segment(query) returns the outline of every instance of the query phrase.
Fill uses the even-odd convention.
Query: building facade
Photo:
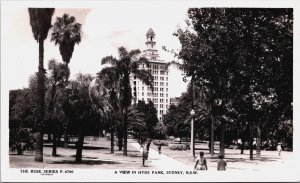
[[[169,96],[168,77],[169,71],[166,66],[166,62],[160,60],[158,50],[156,49],[155,32],[150,28],[146,34],[146,48],[147,49],[143,50],[142,56],[147,58],[151,64],[147,65],[142,63],[139,67],[146,70],[150,71],[153,76],[153,83],[154,89],[152,93],[151,88],[141,81],[137,79],[132,75],[131,78],[131,82],[133,98],[136,102],[140,100],[145,101],[147,104],[151,100],[154,104],[155,108],[157,109],[157,113],[159,121],[162,121],[162,116],[166,113],[169,106],[170,100]]]
[[[175,98],[170,98],[170,105],[173,105],[178,106],[180,102],[180,97],[173,97]]]

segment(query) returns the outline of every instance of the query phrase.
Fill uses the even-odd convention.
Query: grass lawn
[[[253,151],[254,155],[253,154],[254,160],[249,160],[249,154],[250,154],[249,150],[244,150],[244,154],[240,154],[241,150],[237,149],[236,150],[232,149],[225,149],[225,161],[227,161],[227,170],[260,170],[269,167],[281,166],[284,163],[291,159],[293,152],[288,152],[284,150],[279,158],[277,151],[267,151],[261,150],[261,157],[259,158],[256,157],[256,150]],[[195,164],[195,158],[192,157],[190,150],[183,151],[175,150],[171,150],[166,146],[162,146],[162,153],[193,167]],[[208,169],[217,169],[217,165],[219,149],[215,146],[215,155],[213,156],[209,155],[209,150],[207,144],[200,143],[196,143],[195,148],[195,155],[198,156],[200,151],[203,151],[207,160]],[[151,146],[154,150],[158,149],[156,145],[152,144]]]
[[[52,147],[50,143],[44,145],[44,163],[34,162],[34,154],[26,152],[22,155],[11,154],[9,155],[11,168],[86,168],[115,169],[128,168],[137,169],[147,169],[147,167],[142,167],[142,157],[140,152],[130,145],[130,141],[128,144],[128,156],[123,156],[123,151],[118,151],[116,146],[115,149],[115,154],[110,154],[110,141],[105,138],[100,138],[94,141],[90,145],[90,139],[93,137],[86,137],[84,145],[82,163],[75,163],[75,159],[76,149],[74,144],[70,144],[69,148],[65,149],[60,147],[57,148],[58,157],[51,157]]]
[[[57,150],[58,157],[51,157],[52,147],[50,143],[44,143],[44,162],[42,163],[34,162],[34,155],[27,152],[23,155],[10,154],[10,167],[13,168],[84,168],[93,169],[91,168],[100,169],[120,169],[124,168],[129,169],[147,169],[156,168],[151,166],[143,167],[142,164],[142,154],[135,148],[131,144],[131,142],[137,142],[136,140],[128,139],[128,156],[123,156],[123,151],[118,151],[116,146],[115,148],[115,154],[110,154],[110,141],[105,138],[101,138],[97,139],[91,143],[92,137],[86,137],[84,145],[82,163],[75,163],[75,159],[76,149],[74,144],[70,144],[69,148],[65,149],[60,147]],[[276,167],[282,167],[282,165],[289,166],[288,162],[291,158],[294,152],[283,151],[280,157],[278,155],[276,151],[261,151],[261,158],[256,158],[254,149],[254,160],[249,160],[249,150],[245,150],[244,154],[240,154],[240,150],[226,149],[225,152],[225,159],[227,162],[227,170],[257,170],[268,169]],[[162,146],[162,153],[191,167],[194,167],[195,161],[191,154],[190,150],[183,151],[171,150],[166,146]],[[215,149],[215,155],[212,157],[209,152],[207,144],[196,143],[196,148],[195,152],[197,156],[200,151],[204,151],[209,170],[216,170],[217,162],[218,148]],[[158,150],[157,146],[152,143],[150,147],[155,150]]]

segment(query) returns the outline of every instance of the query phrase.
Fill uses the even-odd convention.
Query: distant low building
[[[178,106],[179,105],[179,101],[180,97],[173,97],[175,98],[170,98],[170,105],[173,105]]]

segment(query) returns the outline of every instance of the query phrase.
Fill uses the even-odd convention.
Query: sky
[[[171,11],[166,11],[165,7],[154,4],[144,3],[133,6],[128,5],[104,3],[102,6],[97,6],[90,8],[56,8],[54,15],[52,18],[52,25],[57,16],[62,16],[65,12],[75,17],[77,21],[82,24],[82,28],[83,36],[80,44],[76,45],[69,65],[71,72],[71,80],[78,72],[95,74],[101,70],[101,59],[109,55],[118,56],[117,51],[118,47],[124,46],[129,50],[136,49],[145,50],[146,33],[150,27],[155,31],[158,51],[162,60],[168,61],[175,60],[172,54],[162,50],[162,46],[172,49],[178,50],[180,47],[179,39],[172,35],[180,25],[185,25],[184,20],[186,19],[187,7],[174,5]],[[28,11],[26,7],[19,7],[11,6],[4,9],[2,20],[4,27],[2,27],[2,36],[4,44],[2,44],[3,53],[2,64],[5,69],[5,76],[11,78],[8,84],[8,89],[17,89],[27,87],[29,76],[35,73],[38,67],[38,44],[33,37],[30,24]],[[180,96],[186,89],[187,84],[182,81],[182,72],[171,66],[169,74],[169,96],[172,97]],[[44,67],[47,68],[48,61],[53,58],[61,62],[62,58],[59,52],[59,47],[50,42],[50,35],[51,31],[49,31],[48,36],[44,43]]]

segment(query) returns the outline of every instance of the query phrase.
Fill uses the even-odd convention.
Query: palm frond
[[[150,63],[148,59],[144,57],[141,57],[137,60],[132,61],[132,62],[131,66],[132,70],[137,70],[139,67],[139,65],[144,64],[146,64],[148,66]]]
[[[32,30],[34,38],[37,41],[44,40],[47,38],[48,32],[51,27],[51,20],[55,10],[54,8],[28,8],[30,23]]]
[[[113,66],[117,66],[118,62],[118,61],[115,57],[111,56],[107,56],[103,58],[102,57],[101,64],[102,65],[107,64],[111,64]]]
[[[153,86],[153,77],[151,73],[150,72],[150,71],[142,69],[141,70],[137,70],[133,71],[133,75],[134,73],[136,77],[147,85],[150,86],[150,87],[153,92],[154,87]]]
[[[57,17],[57,18],[52,28],[51,39],[51,41],[54,41],[55,45],[59,44],[59,50],[64,62],[69,63],[73,53],[75,44],[79,44],[81,41],[82,34],[81,29],[82,25],[79,23],[77,23],[75,17],[71,16],[70,18],[68,14],[65,14],[61,17]]]
[[[97,73],[97,77],[101,80],[102,80],[105,86],[109,88],[116,87],[118,85],[119,75],[117,71],[117,68],[115,67],[105,67],[107,68],[103,68],[100,72]]]
[[[118,51],[119,53],[120,59],[124,58],[128,56],[128,52],[125,47],[119,47]]]
[[[137,59],[138,55],[142,52],[138,49],[134,49],[136,50],[131,50],[128,54],[129,57],[133,59]]]
[[[167,70],[170,66],[174,66],[176,68],[180,70],[184,70],[183,65],[184,64],[182,64],[177,61],[173,61],[175,60],[168,62],[167,61],[165,69]]]

